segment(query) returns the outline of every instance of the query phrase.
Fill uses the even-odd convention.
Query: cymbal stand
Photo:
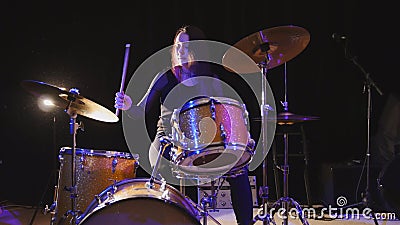
[[[293,199],[288,196],[288,176],[289,172],[288,155],[288,144],[289,146],[288,137],[289,134],[286,130],[283,134],[284,144],[284,164],[280,169],[283,173],[283,195],[284,196],[279,199],[273,204],[272,208],[274,208],[279,205],[283,208],[283,223],[284,225],[288,225],[288,220],[289,216],[288,214],[289,210],[289,206],[292,205],[296,208],[299,218],[304,225],[309,225],[308,221],[306,219],[303,214],[303,212],[299,204]],[[285,91],[284,102],[281,102],[285,112],[288,112],[287,91],[287,80],[286,65],[286,61],[285,63],[285,74],[284,79]]]
[[[75,224],[77,219],[78,213],[76,209],[76,199],[77,195],[76,178],[76,137],[77,131],[79,128],[83,129],[83,125],[80,123],[81,124],[76,123],[77,113],[70,108],[71,104],[76,100],[75,96],[79,94],[79,90],[74,88],[70,90],[71,95],[68,96],[69,103],[66,108],[65,111],[70,117],[70,134],[71,134],[73,138],[72,146],[71,175],[72,173],[71,180],[71,187],[66,188],[70,192],[71,202],[71,208],[70,210],[66,212],[64,216],[67,217],[68,215],[72,215],[72,223]]]
[[[259,195],[262,200],[262,214],[257,214],[253,219],[253,223],[259,220],[263,222],[264,225],[271,224],[276,224],[273,218],[269,215],[268,210],[268,195],[269,193],[267,183],[267,125],[266,127],[267,119],[267,110],[273,110],[266,102],[266,98],[267,98],[265,90],[267,86],[266,82],[267,68],[268,62],[270,61],[268,53],[266,55],[265,60],[258,65],[261,69],[262,75],[262,93],[261,116],[262,136],[263,156],[265,157],[263,161],[263,186],[259,190]],[[266,42],[260,46],[260,47],[263,52],[267,52],[269,49],[269,44],[270,43]],[[259,33],[262,35],[262,32]]]

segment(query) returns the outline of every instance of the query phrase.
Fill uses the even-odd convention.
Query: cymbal
[[[267,121],[276,121],[278,125],[291,125],[297,123],[308,121],[319,120],[319,117],[315,116],[310,116],[298,115],[288,112],[281,112],[275,117],[277,118],[267,118]],[[263,119],[258,117],[259,118],[254,118],[251,120],[256,121],[260,121]]]
[[[296,123],[307,121],[319,120],[319,117],[314,116],[310,116],[298,115],[288,112],[282,112],[278,114],[276,120],[278,125],[290,125]]]
[[[64,89],[53,85],[38,81],[30,80],[25,80],[20,83],[24,89],[32,94],[37,97],[42,98],[49,98],[55,106],[60,107],[73,113],[87,117],[92,119],[101,121],[106,122],[117,122],[119,119],[115,114],[106,108],[82,96],[75,92],[67,91]]]
[[[262,62],[264,62],[268,58],[266,66],[267,69],[271,69],[289,61],[302,52],[306,47],[310,41],[310,35],[308,31],[301,27],[290,25],[286,26],[281,26],[265,29],[254,33],[242,39],[233,45],[236,48],[231,48],[223,55],[222,64],[226,67],[230,68],[239,73],[253,73],[261,71],[249,63],[242,63],[247,61],[238,53],[237,49],[239,49],[252,59],[257,65]]]

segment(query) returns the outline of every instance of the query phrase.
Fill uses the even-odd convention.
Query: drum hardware
[[[280,205],[284,210],[283,220],[285,225],[287,225],[289,216],[288,215],[290,205],[293,205],[297,211],[300,221],[305,225],[309,224],[307,220],[303,214],[303,211],[299,203],[292,198],[289,197],[289,188],[288,183],[289,167],[288,156],[289,140],[288,142],[289,134],[287,131],[283,131],[284,149],[284,164],[278,168],[282,171],[283,175],[283,196],[272,205],[272,209]],[[284,101],[281,103],[284,109],[284,111],[278,114],[277,119],[276,117],[277,124],[282,126],[287,125],[289,126],[298,123],[306,121],[318,120],[320,117],[312,116],[303,116],[294,114],[289,111],[289,107],[287,99],[287,84],[286,61],[285,64],[285,69],[284,78],[285,92]]]
[[[54,215],[57,205],[58,193],[58,186],[56,185],[54,189],[54,193],[53,196],[54,196],[53,200],[54,200],[52,204],[51,203],[50,207],[47,205],[46,205],[43,211],[44,215],[47,215],[45,214],[50,213]]]
[[[288,214],[289,210],[289,206],[292,205],[294,206],[298,214],[298,216],[303,225],[307,225],[309,224],[304,215],[303,216],[303,211],[299,203],[292,198],[289,197],[288,181],[289,169],[288,154],[289,156],[288,150],[289,146],[288,137],[289,135],[287,131],[283,131],[284,147],[284,163],[282,166],[276,167],[283,172],[283,196],[275,202],[270,208],[274,208],[279,207],[284,208],[284,212],[283,219],[285,225],[289,224],[287,223],[289,216]],[[289,124],[293,124],[292,120]],[[282,123],[285,124],[285,122]]]
[[[156,179],[157,181],[157,176],[158,171],[160,164],[161,159],[164,152],[166,148],[172,145],[172,143],[169,139],[168,137],[160,137],[159,142],[160,140],[160,145],[156,161],[149,180],[150,181],[146,182],[146,187],[150,188],[154,188],[154,183]],[[164,185],[165,183],[165,182],[164,178],[161,177],[161,181]],[[162,174],[158,174],[160,177],[161,175]]]
[[[263,224],[271,224],[275,225],[275,220],[274,222],[273,215],[268,214],[268,199],[269,195],[267,183],[267,143],[267,126],[266,126],[268,111],[273,110],[266,102],[267,96],[265,91],[267,86],[266,82],[267,72],[267,66],[270,62],[270,58],[269,54],[266,54],[264,61],[257,64],[260,66],[262,75],[265,79],[262,79],[262,95],[261,114],[261,118],[262,134],[261,139],[263,148],[263,156],[265,156],[263,163],[263,186],[259,190],[259,196],[262,200],[262,206],[263,208],[261,217],[258,213],[253,219],[254,224],[258,220],[263,221]],[[265,43],[262,46],[263,50],[267,51]],[[259,33],[262,34],[262,32]]]
[[[217,188],[215,187],[216,181],[216,179],[210,179],[210,193],[203,192],[203,197],[200,199],[199,204],[193,203],[199,210],[201,213],[200,212],[200,216],[202,219],[202,225],[207,225],[208,221],[207,219],[210,218],[215,223],[219,225],[221,225],[222,224],[211,215],[208,213],[211,211],[215,212],[216,210],[218,192],[220,188],[225,180],[225,178],[219,178],[224,180],[221,181],[223,182],[217,182],[219,183]]]
[[[76,164],[75,160],[76,154],[76,136],[78,128],[83,130],[83,123],[76,123],[77,116],[80,115],[96,120],[106,122],[116,122],[120,119],[108,109],[80,95],[78,88],[72,88],[68,91],[62,88],[39,81],[29,80],[24,80],[20,83],[24,89],[40,99],[45,100],[50,100],[53,105],[64,109],[64,110],[70,117],[70,133],[72,136],[72,156],[73,160],[71,160],[71,186],[65,189],[70,192],[71,207],[66,213],[66,215],[72,215],[72,223],[74,223],[79,212],[76,209],[76,199],[77,195],[76,180]],[[56,209],[58,201],[54,201],[55,207]],[[52,217],[52,224],[54,221]],[[57,190],[60,190],[59,186]],[[57,212],[53,213],[57,215]]]
[[[307,205],[310,209],[311,208],[313,207],[312,203],[310,187],[309,176],[308,172],[309,170],[309,154],[308,150],[306,134],[305,133],[304,128],[301,123],[300,127],[300,131],[291,131],[287,134],[290,135],[296,135],[301,136],[302,149],[303,153],[299,153],[302,157],[303,155],[304,165],[304,169],[303,174],[305,190],[306,193]],[[279,184],[278,178],[279,174],[278,175],[278,170],[282,171],[282,168],[279,166],[277,156],[278,158],[278,155],[276,151],[276,143],[274,143],[272,147],[272,151],[273,167],[275,183]],[[277,118],[279,119],[277,120],[281,121],[281,125],[285,124],[289,125],[294,123],[298,123],[304,120],[302,120],[301,116],[296,116],[296,118],[288,120],[286,120],[290,122],[286,122],[282,119]],[[280,186],[281,185],[276,185],[276,191],[277,199],[279,199],[279,194],[281,193]],[[276,135],[283,135],[283,133],[276,133]],[[308,119],[311,117],[303,117]],[[296,122],[293,121],[298,121]]]
[[[303,211],[299,203],[292,198],[289,197],[289,188],[288,184],[289,166],[288,154],[289,143],[288,139],[289,133],[286,131],[283,132],[284,148],[284,164],[278,168],[283,172],[283,196],[274,203],[271,207],[274,208],[278,206],[284,208],[284,212],[283,219],[284,225],[287,225],[289,216],[288,214],[290,205],[294,206],[298,214],[300,221],[305,225],[309,224],[307,220],[303,214]],[[289,108],[287,98],[287,83],[286,62],[285,65],[285,72],[284,76],[285,92],[284,101],[281,103],[284,109],[283,113],[279,113],[276,119],[278,125],[292,125],[296,123],[311,120],[317,120],[319,117],[309,116],[300,116],[289,112]]]
[[[211,193],[212,194],[203,196],[201,200],[201,206],[203,210],[202,214],[203,220],[203,225],[207,225],[207,218],[210,216],[208,212],[208,208],[211,208],[213,212],[214,210],[215,212],[216,202],[216,198],[217,193],[215,190],[215,180],[212,180],[211,183]],[[219,225],[221,225],[218,221],[214,220],[212,221],[216,222]]]
[[[267,207],[268,193],[266,163],[267,159],[266,154],[267,131],[266,126],[267,121],[271,121],[280,124],[292,124],[296,122],[305,121],[308,117],[302,118],[288,112],[286,76],[286,62],[290,60],[302,52],[308,44],[310,40],[309,32],[303,28],[291,25],[289,26],[281,26],[267,29],[256,32],[242,39],[233,46],[242,51],[249,56],[259,67],[263,78],[267,77],[267,70],[285,63],[285,101],[281,102],[284,107],[284,113],[278,114],[277,118],[267,120],[267,111],[275,110],[265,103],[266,96],[266,78],[262,80],[262,96],[261,113],[262,135],[261,139],[263,146],[263,152],[265,156],[263,163],[263,185],[260,189],[260,196],[263,201],[263,210],[264,215],[257,215],[253,220],[253,222],[260,220],[265,224],[274,224],[273,215],[269,215]],[[285,165],[282,166],[284,173],[284,197],[277,201],[274,205],[282,204],[285,209],[285,214],[284,225],[288,224],[287,215],[289,203],[295,204],[297,210],[302,213],[297,202],[288,197],[288,188],[287,177],[289,170],[286,156]],[[235,72],[244,73],[253,73],[257,72],[254,67],[250,67],[245,65],[235,65],[235,49],[231,47],[225,54],[223,60],[223,64],[228,65],[228,68],[234,68]],[[287,151],[287,135],[285,135],[285,154]],[[308,225],[308,222],[302,217],[302,223]]]
[[[97,200],[98,204],[101,204],[104,200],[108,205],[111,201],[115,200],[114,195],[117,192],[118,188],[116,184],[118,182],[115,180],[113,180],[113,184],[110,186],[109,187],[110,191],[109,189],[106,193],[107,198],[105,200],[101,198],[101,194],[95,195],[95,200]]]
[[[71,205],[71,209],[66,212],[63,216],[63,218],[69,215],[73,216],[71,222],[75,223],[78,213],[82,213],[77,210],[76,201],[77,194],[76,181],[76,161],[74,160],[76,155],[76,140],[77,130],[84,127],[80,124],[76,123],[77,113],[71,106],[73,102],[75,102],[79,94],[79,90],[75,88],[72,88],[66,98],[68,101],[65,111],[70,117],[70,133],[72,136],[73,141],[72,144],[72,152],[73,160],[71,160],[71,186],[64,188],[70,193]]]

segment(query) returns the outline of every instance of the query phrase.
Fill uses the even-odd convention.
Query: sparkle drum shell
[[[172,138],[174,145],[174,150],[172,154],[172,161],[179,167],[177,170],[190,174],[224,173],[233,170],[237,170],[243,167],[249,163],[253,154],[252,149],[248,146],[251,139],[248,128],[248,114],[244,105],[233,99],[222,97],[200,97],[187,102],[181,109],[174,111],[171,121],[172,129]]]
[[[97,195],[110,185],[121,180],[135,178],[136,176],[136,170],[139,164],[138,160],[139,156],[136,154],[114,151],[100,150],[95,150],[76,148],[75,165],[75,180],[76,186],[75,209],[78,215],[82,214]],[[54,214],[51,221],[56,224],[64,224],[72,218],[72,214],[67,212],[72,210],[71,190],[72,182],[72,159],[73,152],[72,148],[66,147],[62,147],[59,153],[60,168],[58,182],[58,187],[55,199],[56,205]]]

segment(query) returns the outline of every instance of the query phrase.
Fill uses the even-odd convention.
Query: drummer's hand
[[[117,109],[124,110],[128,110],[132,105],[132,101],[129,95],[124,94],[124,92],[117,92],[115,95],[115,103],[114,107]]]

